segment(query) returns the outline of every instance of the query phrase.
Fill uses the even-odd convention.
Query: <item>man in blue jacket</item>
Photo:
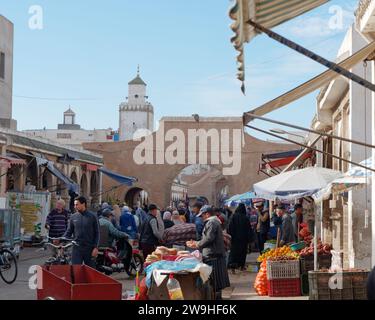
[[[199,202],[197,202],[193,205],[192,209],[193,215],[193,221],[191,222],[195,223],[196,227],[197,235],[197,239],[198,241],[201,240],[204,227],[204,222],[202,216],[201,218],[202,213],[200,212],[202,207],[203,207],[203,204]]]
[[[79,265],[83,263],[91,267],[95,268],[95,260],[98,254],[99,238],[99,224],[97,215],[87,210],[87,201],[85,197],[81,196],[74,201],[75,208],[77,212],[71,216],[68,228],[63,237],[69,238],[73,237],[78,246],[74,246],[72,252],[72,265]]]
[[[122,213],[120,219],[120,223],[121,231],[126,233],[128,234],[130,239],[137,239],[138,237],[138,232],[135,219],[131,212],[130,211],[129,207],[125,206],[122,211]]]

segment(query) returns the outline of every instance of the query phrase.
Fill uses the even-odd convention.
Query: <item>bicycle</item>
[[[6,247],[0,246],[0,276],[6,284],[12,284],[16,280],[18,273],[17,256],[10,250],[11,249]]]
[[[73,240],[61,237],[59,238],[53,238],[49,237],[48,236],[47,241],[42,242],[43,246],[43,248],[38,250],[47,250],[47,246],[51,247],[56,250],[56,254],[53,256],[47,259],[45,263],[46,266],[55,265],[67,265],[71,264],[71,258],[70,254],[66,252],[68,248],[72,247],[74,245],[78,246],[78,244]],[[50,240],[54,241],[55,240],[64,242],[69,241],[71,241],[69,243],[65,245],[61,244],[56,245],[48,241]]]
[[[143,272],[144,259],[141,251],[139,248],[139,241],[135,239],[128,239],[126,240],[127,244],[127,250],[132,253],[131,254],[129,263],[126,266],[126,270],[125,270],[129,277],[136,276],[137,272],[140,274]]]

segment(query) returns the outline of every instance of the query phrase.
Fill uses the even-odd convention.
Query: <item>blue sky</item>
[[[264,36],[260,36],[246,46],[247,95],[243,96],[240,90],[240,84],[236,79],[235,51],[230,42],[232,34],[228,12],[231,3],[227,0],[106,0],[63,0],[0,0],[0,12],[15,24],[14,85],[13,117],[17,120],[19,129],[54,128],[62,121],[62,114],[70,104],[77,115],[77,122],[87,129],[98,128],[118,128],[118,106],[127,96],[127,84],[136,74],[137,64],[141,65],[141,76],[148,85],[148,95],[155,108],[155,119],[159,120],[163,116],[189,116],[195,112],[203,116],[242,116],[243,112],[248,111],[298,85],[325,70],[321,66]],[[357,7],[358,0],[332,0],[327,4],[303,16],[277,27],[276,31],[330,59],[335,57],[348,27],[354,20],[353,10]],[[315,111],[315,93],[269,115],[275,119],[309,126]],[[44,13],[44,30],[31,30],[28,26],[30,5],[41,5]],[[344,28],[332,30],[327,25],[332,16],[328,9],[334,5],[340,5],[344,11]],[[270,127],[259,123],[264,128]]]

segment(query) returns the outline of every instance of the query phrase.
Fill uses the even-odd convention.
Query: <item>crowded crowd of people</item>
[[[224,251],[222,254],[224,258],[226,267],[235,272],[236,269],[244,270],[246,266],[246,255],[252,251],[263,251],[265,242],[272,237],[271,230],[271,220],[275,229],[280,229],[281,243],[291,243],[297,241],[298,231],[298,223],[303,223],[302,205],[296,204],[292,213],[282,205],[275,206],[274,213],[270,213],[264,202],[257,202],[250,206],[240,203],[233,213],[227,205],[221,208],[208,206],[198,201],[191,206],[182,201],[177,207],[169,207],[161,210],[155,205],[130,207],[125,204],[116,204],[112,205],[106,202],[102,203],[100,209],[95,214],[87,210],[87,200],[83,197],[77,197],[74,203],[74,209],[75,213],[71,215],[65,208],[64,200],[57,201],[56,206],[48,215],[46,225],[50,237],[73,236],[80,242],[80,249],[75,251],[74,262],[83,262],[92,264],[89,258],[91,253],[97,253],[94,249],[100,246],[99,227],[108,229],[109,239],[103,246],[107,245],[113,240],[122,238],[139,240],[140,247],[145,257],[156,249],[159,244],[169,247],[176,246],[186,246],[187,241],[202,241],[205,227],[208,222],[204,213],[209,212],[210,216],[214,217],[220,225]]]
[[[236,208],[222,207],[213,207],[198,201],[190,205],[183,201],[175,207],[159,208],[154,204],[139,206],[132,208],[125,203],[119,204],[102,203],[100,209],[95,213],[88,210],[86,199],[82,196],[75,199],[74,204],[74,213],[70,214],[65,208],[64,200],[57,201],[56,206],[48,215],[46,225],[49,231],[49,236],[54,238],[63,236],[74,239],[79,245],[73,248],[72,257],[72,264],[86,264],[94,267],[99,247],[107,247],[113,245],[115,239],[137,240],[145,258],[159,246],[188,248],[201,250],[203,261],[213,267],[216,291],[220,293],[222,289],[230,286],[228,274],[228,270],[235,274],[237,270],[246,270],[246,257],[251,251],[259,252],[263,251],[265,242],[274,237],[278,229],[281,244],[293,243],[297,240],[298,232],[298,225],[303,219],[302,206],[298,204],[294,206],[293,210],[289,210],[279,203],[271,213],[264,201],[257,202],[247,206],[241,202]],[[106,236],[102,237],[104,229]]]

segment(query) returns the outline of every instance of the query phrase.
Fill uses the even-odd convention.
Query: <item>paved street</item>
[[[37,249],[33,248],[24,248],[20,254],[20,258],[18,266],[18,276],[16,282],[10,285],[5,284],[0,278],[0,300],[36,300],[36,290],[31,290],[29,287],[29,281],[31,274],[27,272],[29,272],[29,268],[34,265],[41,265],[49,256],[47,252],[37,252]],[[134,291],[134,280],[129,280],[128,276],[124,273],[114,275],[114,278],[122,283],[123,287],[123,291]]]
[[[33,265],[41,265],[48,257],[48,252],[39,252],[34,248],[25,248],[21,251],[19,263],[19,273],[16,282],[9,286],[0,280],[0,300],[36,300],[36,291],[29,288],[29,280],[31,275],[29,272],[29,268]],[[223,298],[226,300],[276,300],[275,298],[263,297],[259,297],[254,290],[253,285],[256,276],[256,272],[247,271],[239,272],[230,275],[231,288],[226,288],[223,292]],[[134,279],[129,279],[126,273],[118,273],[113,275],[113,278],[121,282],[123,291],[134,291]],[[247,257],[248,266],[253,266],[258,254],[252,254]],[[282,298],[282,300],[307,300],[309,297],[297,297],[295,298]]]

